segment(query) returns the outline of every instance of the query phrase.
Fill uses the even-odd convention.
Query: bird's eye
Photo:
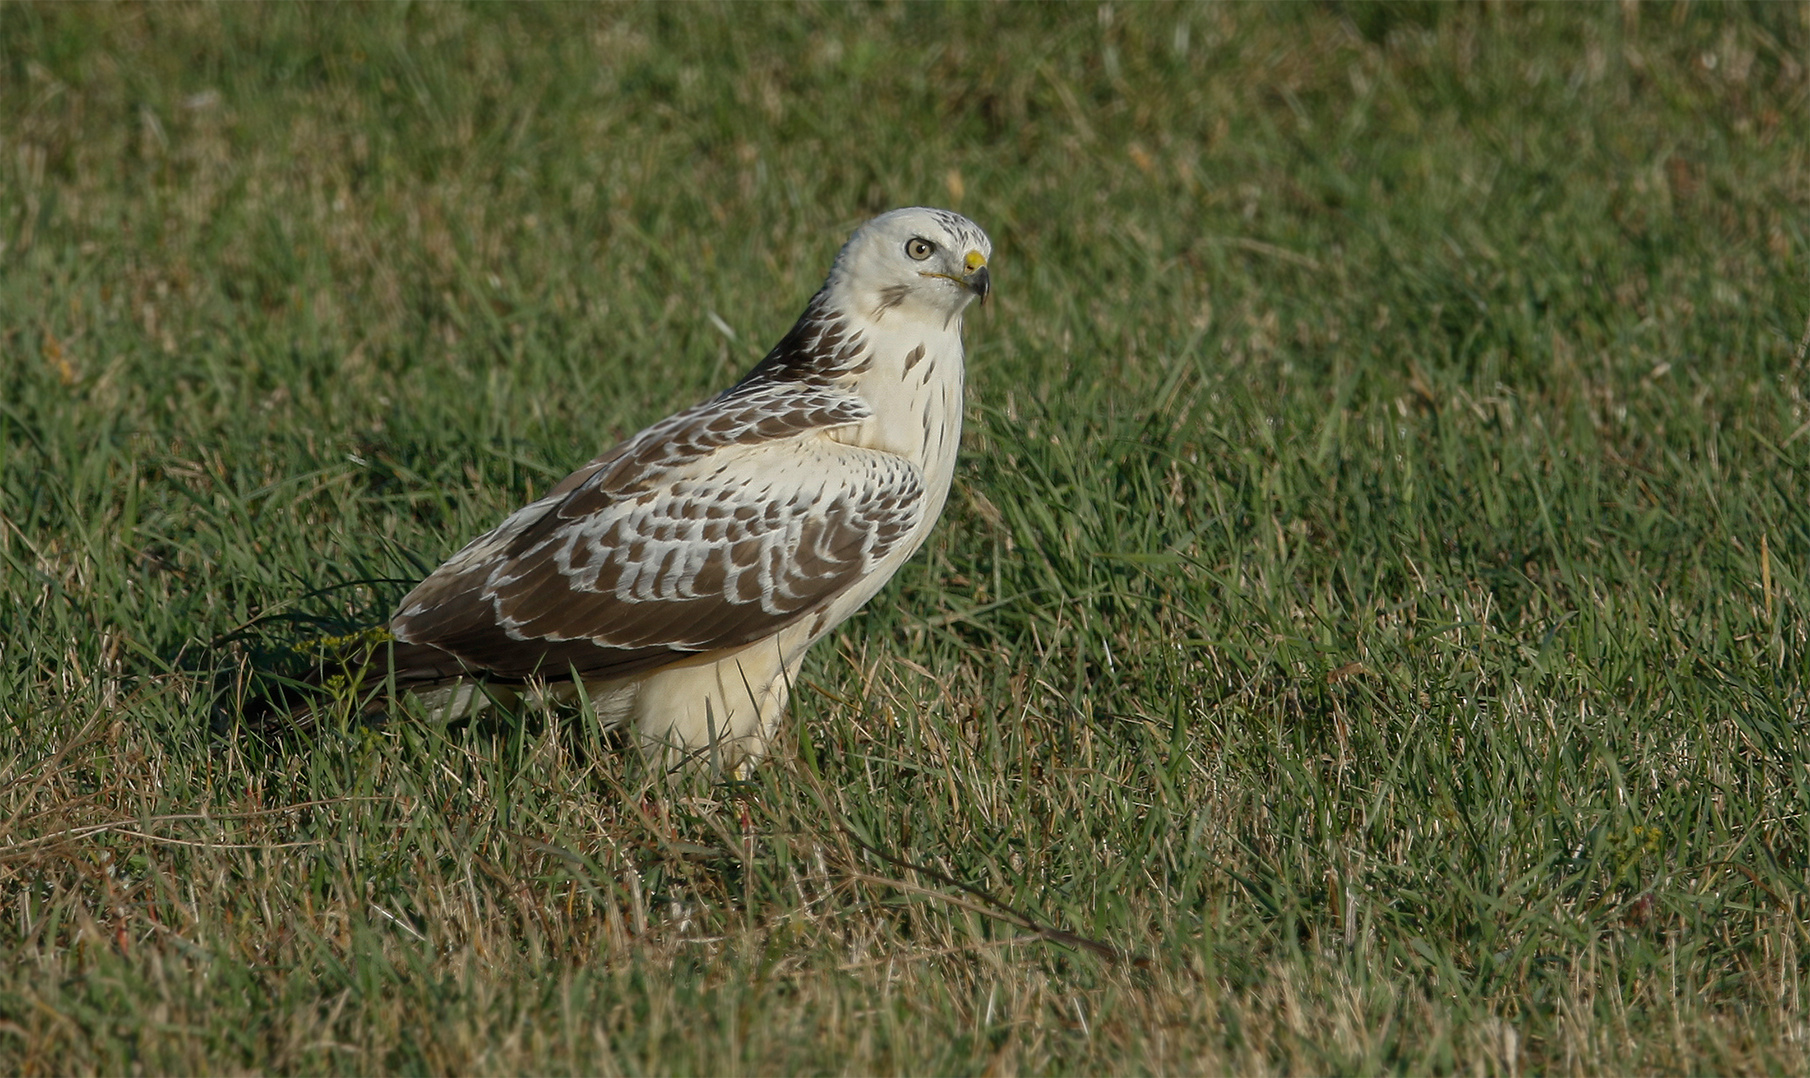
[[[934,244],[920,237],[914,237],[907,242],[904,249],[910,258],[917,261],[922,261],[928,258],[936,249]]]

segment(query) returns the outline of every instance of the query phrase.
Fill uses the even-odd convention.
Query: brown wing
[[[908,539],[923,516],[923,478],[916,467],[896,456],[802,436],[861,418],[867,409],[855,398],[793,384],[724,398],[659,424],[580,471],[467,547],[410,593],[391,624],[397,639],[443,649],[472,668],[502,677],[626,675],[689,654],[752,643],[819,609],[872,572],[877,562]]]

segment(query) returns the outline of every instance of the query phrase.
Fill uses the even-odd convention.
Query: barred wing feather
[[[441,648],[478,671],[509,679],[545,675],[624,676],[683,656],[753,643],[830,604],[916,531],[924,510],[924,480],[919,468],[899,456],[828,441],[821,433],[862,419],[866,406],[848,395],[793,385],[732,393],[656,425],[579,471],[458,554],[407,596],[391,626],[399,640]]]

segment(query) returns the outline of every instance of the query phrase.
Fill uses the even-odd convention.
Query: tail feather
[[[414,694],[442,706],[452,702],[461,714],[469,714],[495,700],[512,703],[515,686],[494,681],[437,647],[398,641],[382,626],[342,635],[318,637],[297,648],[289,648],[270,662],[241,661],[224,675],[215,719],[226,726],[238,725],[260,733],[304,732],[317,726],[324,717],[335,715],[368,719],[389,710],[402,695]]]

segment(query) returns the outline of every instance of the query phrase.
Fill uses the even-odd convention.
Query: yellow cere
[[[986,257],[978,250],[972,250],[965,256],[965,265],[967,272],[971,273],[980,268],[986,264]]]

